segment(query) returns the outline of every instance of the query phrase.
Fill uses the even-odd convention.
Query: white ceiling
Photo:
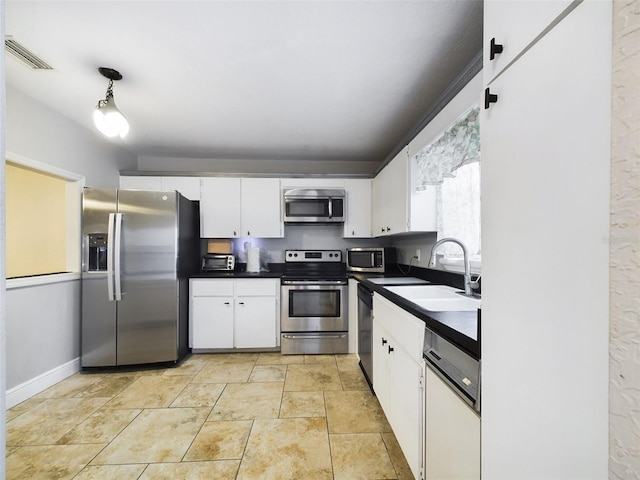
[[[114,140],[139,156],[265,160],[322,160],[383,162],[453,80],[469,64],[482,47],[482,0],[347,1],[240,1],[108,1],[6,0],[6,32],[55,68],[51,71],[34,71],[6,55],[6,83],[91,129],[91,113],[98,100],[104,97],[108,81],[97,72],[101,65],[118,69],[124,78],[114,84],[114,98],[132,126],[125,140]]]

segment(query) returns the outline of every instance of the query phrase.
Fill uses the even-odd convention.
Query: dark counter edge
[[[355,274],[351,276],[361,282],[368,288],[386,298],[404,310],[425,322],[426,327],[443,337],[476,359],[481,359],[480,319],[477,311],[455,312],[431,312],[417,306],[413,303],[387,290],[384,285],[373,283],[369,279],[383,276],[392,277],[401,276],[388,274],[382,275]],[[436,284],[446,285],[456,288],[461,288],[458,278],[447,282],[449,275],[463,276],[440,271],[430,270],[436,274],[420,274],[414,266],[413,274],[409,275]],[[454,318],[458,320],[476,322],[476,340],[455,329],[448,326],[445,322]]]
[[[428,328],[444,337],[476,359],[481,359],[480,325],[476,312],[429,312],[416,306],[412,303],[389,291],[382,285],[376,284],[369,281],[370,278],[407,276],[419,278],[435,284],[440,284],[463,289],[463,276],[459,274],[417,267],[413,267],[406,273],[408,266],[404,265],[393,271],[384,274],[348,273],[349,277],[361,282],[373,291],[381,295],[411,314],[424,321]],[[239,263],[234,271],[220,271],[198,272],[190,274],[191,278],[231,279],[236,278],[280,278],[284,272],[284,264],[276,263],[271,263],[267,265],[268,270],[257,272],[246,272],[246,264]],[[457,319],[463,318],[472,321],[477,320],[477,341],[450,327],[443,323],[455,315]]]

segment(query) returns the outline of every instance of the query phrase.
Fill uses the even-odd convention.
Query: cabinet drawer
[[[374,298],[373,315],[376,320],[383,328],[387,330],[393,339],[401,345],[409,354],[413,358],[418,361],[422,360],[424,340],[425,325],[423,321],[405,311],[391,302],[377,294],[374,294]]]
[[[240,279],[235,281],[235,296],[273,296],[277,295],[279,286],[279,280],[275,279]]]
[[[233,296],[234,290],[234,282],[231,280],[205,279],[192,279],[190,282],[190,290],[191,296]]]

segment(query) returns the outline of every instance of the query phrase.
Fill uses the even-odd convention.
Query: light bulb
[[[129,125],[127,120],[117,108],[113,99],[113,96],[108,96],[105,105],[96,107],[93,114],[94,123],[97,129],[103,134],[108,137],[114,137],[119,135],[122,139],[126,136],[129,130]]]

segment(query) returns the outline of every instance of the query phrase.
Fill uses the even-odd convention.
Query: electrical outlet
[[[420,261],[421,257],[421,251],[420,249],[416,249],[416,253],[415,255],[417,259],[417,261]]]

